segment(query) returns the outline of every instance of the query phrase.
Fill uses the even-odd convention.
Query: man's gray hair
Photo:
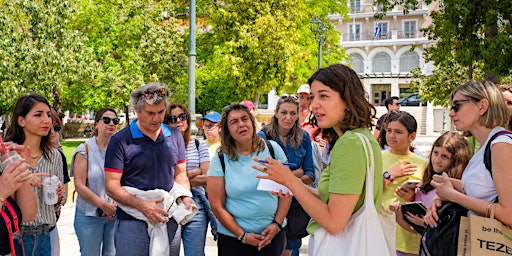
[[[131,95],[130,103],[133,109],[138,113],[144,108],[145,104],[152,105],[157,105],[164,101],[166,109],[168,105],[169,89],[165,84],[161,83],[153,82],[144,85],[135,90]]]

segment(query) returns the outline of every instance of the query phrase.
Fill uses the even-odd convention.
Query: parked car
[[[424,106],[428,105],[427,104],[427,102],[421,102],[421,100],[419,97],[418,93],[414,93],[399,101],[399,104],[402,106],[420,106],[420,104]]]

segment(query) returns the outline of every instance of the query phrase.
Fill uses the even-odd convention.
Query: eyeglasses
[[[119,124],[120,120],[119,118],[112,118],[106,117],[102,117],[102,119],[103,123],[108,125],[112,121],[114,125],[115,125]]]
[[[56,124],[53,125],[53,129],[55,132],[59,132],[62,128],[60,125]]]
[[[470,101],[474,101],[470,99],[465,99],[463,100],[454,100],[450,108],[450,111],[455,111],[453,112],[457,113],[462,105],[461,103]]]
[[[203,124],[203,127],[205,130],[209,130],[215,127],[217,127],[217,125],[215,124],[205,124],[204,126]]]
[[[181,121],[185,121],[189,118],[188,117],[187,113],[183,112],[185,113],[182,113],[176,116],[169,116],[167,120],[168,123],[174,123],[178,122],[178,118]]]
[[[144,93],[145,100],[148,104],[152,105],[156,102],[158,102],[162,100],[166,95],[166,93],[165,89],[161,88],[159,89],[153,90],[149,90]]]

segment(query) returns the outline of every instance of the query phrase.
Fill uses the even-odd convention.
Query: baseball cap
[[[221,118],[221,116],[218,112],[214,111],[210,111],[200,120],[208,120],[215,123],[219,122]]]
[[[311,93],[309,84],[303,84],[298,88],[297,93],[297,95],[301,93],[311,94],[309,93]]]
[[[250,110],[256,109],[255,106],[252,101],[247,100],[243,100],[240,104],[243,104],[244,105]]]

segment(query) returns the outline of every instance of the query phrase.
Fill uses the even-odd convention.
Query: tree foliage
[[[199,108],[200,112],[210,109],[219,109],[231,102],[243,99],[249,99],[257,103],[262,99],[262,95],[267,93],[274,87],[279,92],[288,91],[292,92],[312,74],[316,68],[316,44],[313,34],[310,29],[310,19],[315,16],[327,18],[328,8],[320,11],[313,16],[312,11],[321,10],[316,8],[310,8],[313,4],[308,1],[292,0],[271,0],[257,1],[244,0],[217,2],[209,8],[207,23],[212,25],[212,29],[198,38],[200,67],[198,71]],[[339,45],[339,38],[332,26],[324,49],[328,49],[324,56],[324,64],[339,62],[345,58],[344,52]],[[318,1],[318,5],[325,7],[333,6],[332,11],[348,12],[346,8],[341,8],[337,5],[338,1]],[[330,25],[328,21],[324,20],[326,24]]]
[[[426,61],[433,61],[437,68],[431,76],[424,77],[417,69],[414,76],[418,78],[411,86],[420,90],[420,96],[424,99],[433,101],[437,104],[446,106],[448,102],[448,93],[461,83],[469,79],[474,80],[486,79],[495,82],[499,82],[501,77],[510,77],[512,70],[510,63],[512,56],[512,5],[508,1],[488,0],[475,1],[467,0],[444,0],[438,2],[440,9],[430,13],[433,23],[423,31],[435,44],[426,49],[424,56]],[[418,6],[418,0],[376,0],[376,2],[383,5],[383,11],[375,16],[382,17],[389,10],[398,5],[403,7],[406,13]],[[427,5],[433,0],[426,0]]]

